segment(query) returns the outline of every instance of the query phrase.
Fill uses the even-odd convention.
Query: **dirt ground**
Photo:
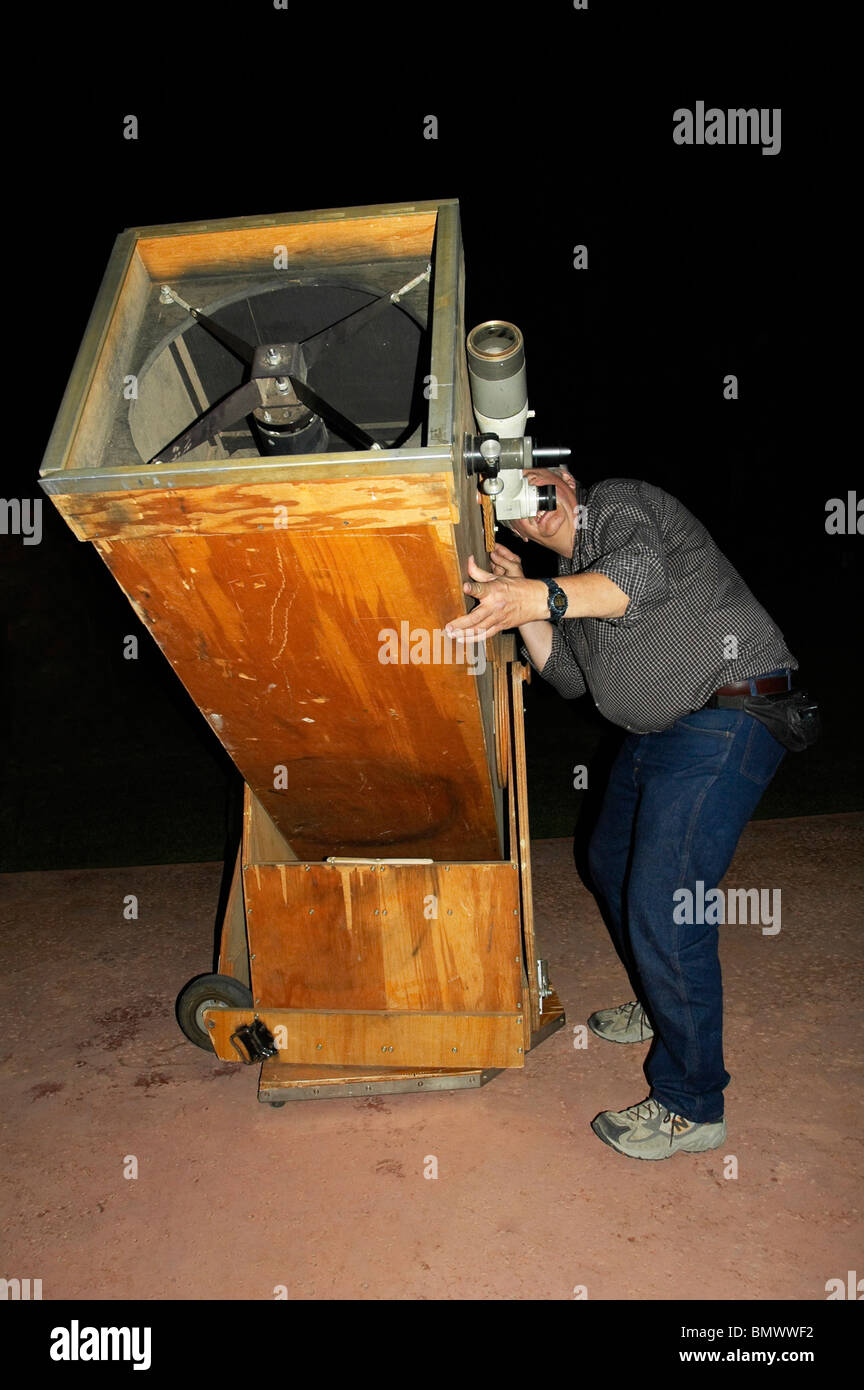
[[[616,1046],[574,1031],[593,1010],[625,1001],[630,993],[593,900],[577,878],[568,840],[546,840],[533,845],[538,942],[567,1013],[567,1026],[528,1056],[524,1071],[503,1072],[481,1090],[290,1103],[277,1111],[256,1102],[256,1069],[223,1064],[184,1041],[173,1016],[174,999],[187,978],[208,970],[221,867],[213,864],[15,874],[0,879],[0,971],[5,999],[0,1047],[4,1188],[3,1276],[42,1278],[44,1299],[270,1299],[281,1284],[290,1299],[447,1300],[571,1299],[582,1288],[591,1300],[720,1299],[825,1300],[827,1281],[864,1268],[861,1232],[862,1153],[861,978],[864,814],[750,823],[724,886],[782,888],[782,927],[774,936],[751,924],[720,928],[726,998],[727,1141],[718,1151],[655,1163],[628,1161],[600,1143],[588,1125],[599,1109],[619,1109],[645,1097],[644,1046]],[[123,918],[128,893],[139,897],[139,920]]]

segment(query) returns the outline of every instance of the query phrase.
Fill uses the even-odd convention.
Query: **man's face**
[[[544,467],[525,470],[523,475],[531,485],[553,485],[556,489],[556,507],[554,511],[538,513],[535,517],[514,520],[509,523],[512,530],[524,540],[533,541],[568,557],[572,554],[575,537],[575,528],[577,516],[577,496],[575,480],[569,472],[558,473]]]

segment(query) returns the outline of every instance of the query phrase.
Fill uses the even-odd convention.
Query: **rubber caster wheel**
[[[270,1108],[276,1109],[283,1108],[287,1102],[268,1102]]]
[[[187,1038],[197,1046],[209,1052],[213,1051],[211,1036],[204,1022],[204,1014],[208,1009],[221,1008],[244,1008],[253,1006],[252,991],[236,979],[218,974],[207,974],[195,978],[186,985],[178,998],[176,1006],[176,1016],[181,1029]]]

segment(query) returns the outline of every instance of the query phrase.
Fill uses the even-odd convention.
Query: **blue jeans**
[[[611,937],[655,1034],[644,1068],[653,1096],[668,1109],[694,1122],[717,1122],[723,1117],[723,1091],[731,1078],[724,1066],[722,1040],[722,988],[717,925],[675,923],[673,892],[686,887],[696,896],[696,882],[702,879],[705,894],[717,886],[729,866],[742,831],[787,751],[761,723],[741,709],[708,709],[689,714],[659,733],[629,735],[615,760],[600,815],[589,846],[589,868]]]

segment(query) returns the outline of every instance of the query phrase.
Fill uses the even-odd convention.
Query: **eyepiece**
[[[524,346],[521,332],[516,326],[505,321],[491,320],[477,326],[468,334],[467,347],[469,359],[473,359],[472,369],[476,374],[491,380],[512,374],[513,366],[512,359],[518,356],[519,360],[515,364],[516,368],[524,364]]]
[[[468,335],[466,343],[470,383],[475,415],[482,431],[496,433],[500,437],[517,438],[523,435],[528,409],[524,345],[521,332],[516,326],[505,321],[491,320],[474,327]]]

